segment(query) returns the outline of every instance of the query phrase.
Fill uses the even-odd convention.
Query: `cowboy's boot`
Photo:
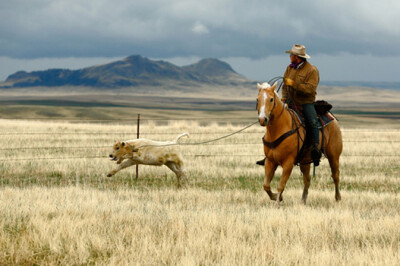
[[[255,163],[258,165],[264,166],[265,164],[265,162],[266,158],[263,159],[258,161]]]
[[[314,166],[319,166],[320,161],[322,154],[318,147],[318,145],[317,143],[313,143],[311,149],[311,158],[314,164]]]

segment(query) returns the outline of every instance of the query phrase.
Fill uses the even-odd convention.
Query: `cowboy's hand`
[[[285,81],[285,85],[293,87],[294,85],[294,80],[290,79],[291,78],[286,78]]]

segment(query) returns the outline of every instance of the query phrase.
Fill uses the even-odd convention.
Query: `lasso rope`
[[[268,84],[273,85],[273,83],[274,83],[280,80],[283,80],[283,77],[282,76],[278,76],[276,77],[275,77],[268,81]],[[283,82],[281,82],[278,88],[277,92],[279,92],[279,91],[283,85]]]
[[[185,146],[192,145],[201,145],[217,141],[224,139],[239,133],[256,124],[258,121],[255,122],[239,130],[224,136],[214,139],[201,142],[189,143],[174,143],[162,145],[154,145],[152,144],[144,145],[137,147],[133,148],[133,146],[128,143],[127,144],[131,147],[133,151],[144,147],[164,147],[168,146],[187,145]]]

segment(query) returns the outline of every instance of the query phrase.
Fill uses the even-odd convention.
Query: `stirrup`
[[[263,159],[258,161],[255,163],[258,165],[264,166],[265,164],[265,162],[266,158]]]

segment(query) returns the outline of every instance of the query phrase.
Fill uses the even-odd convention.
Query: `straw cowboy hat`
[[[298,44],[294,44],[292,48],[289,50],[285,52],[288,53],[307,59],[311,57],[307,54],[306,53],[306,49],[304,45]]]

